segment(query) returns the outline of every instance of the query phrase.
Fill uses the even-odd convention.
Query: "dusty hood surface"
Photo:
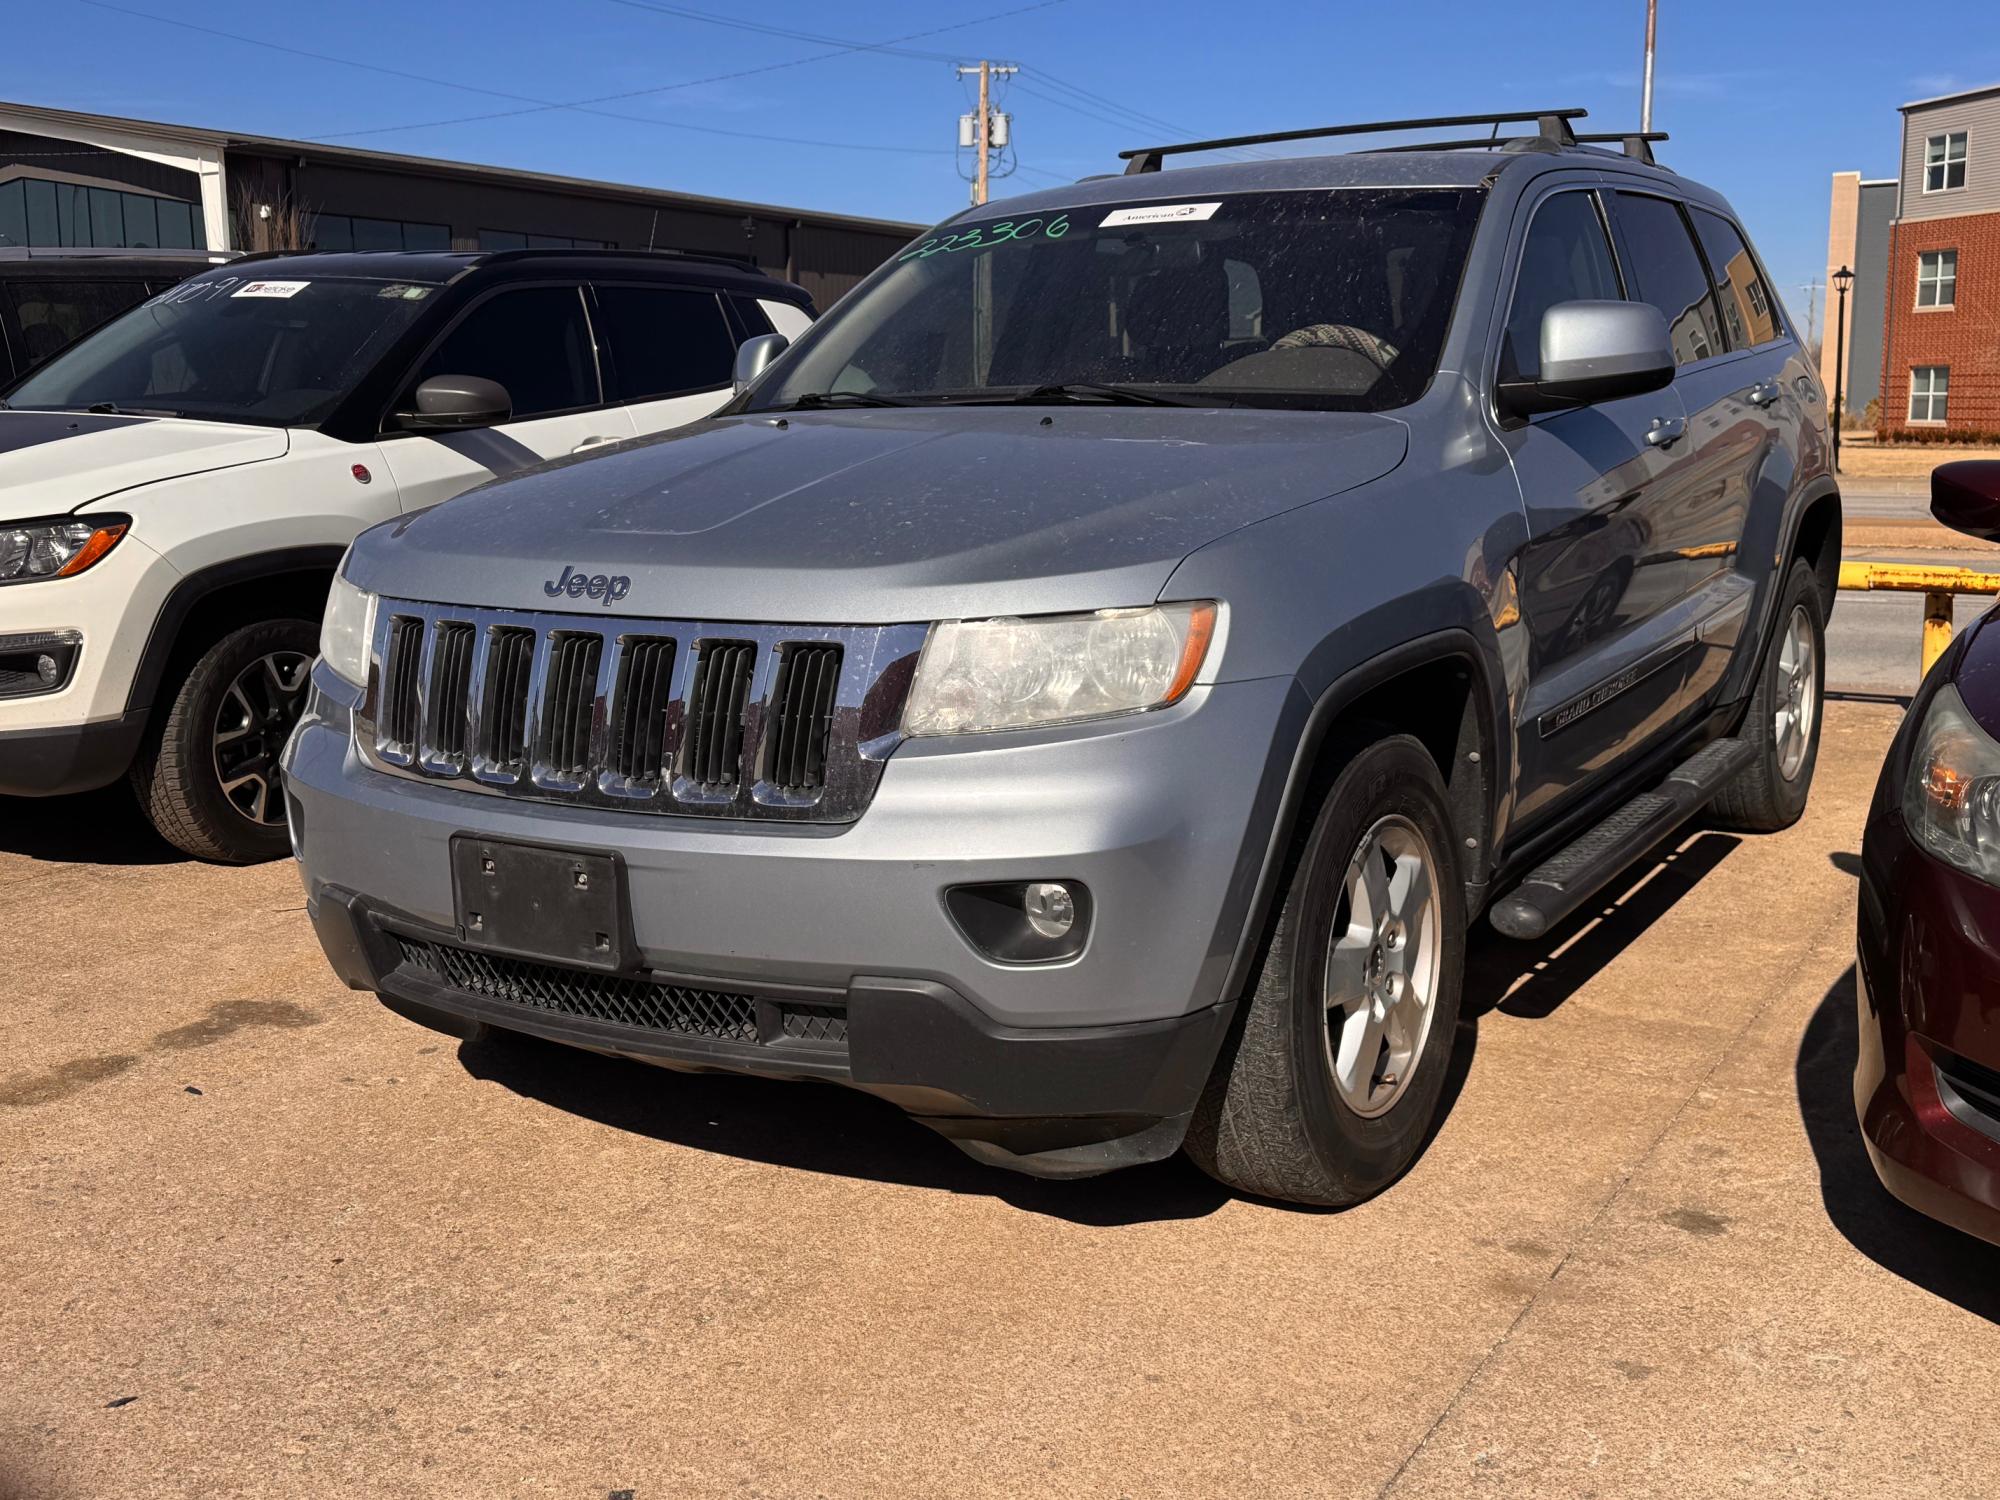
[[[61,514],[141,485],[283,456],[288,450],[288,434],[282,429],[214,422],[67,412],[0,410],[0,519]]]
[[[692,619],[864,624],[1087,609],[1150,602],[1187,553],[1237,528],[1366,482],[1394,469],[1407,449],[1403,424],[1370,414],[1034,406],[864,411],[722,418],[615,451],[534,469],[367,534],[356,546],[351,576],[381,594],[429,601]],[[615,604],[548,591],[568,571],[631,580]]]

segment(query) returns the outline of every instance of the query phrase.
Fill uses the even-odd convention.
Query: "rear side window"
[[[416,384],[438,375],[471,375],[497,381],[509,392],[514,420],[596,405],[601,401],[595,356],[579,287],[571,285],[502,291],[476,307],[430,354],[413,377],[405,397],[406,407]]]
[[[609,350],[613,369],[613,400],[635,401],[720,388],[730,383],[736,345],[721,302],[715,293],[660,287],[599,284],[596,289],[600,315],[600,334]]]
[[[1644,194],[1619,192],[1615,196],[1636,297],[1660,309],[1669,326],[1677,364],[1687,364],[1728,351],[1708,279],[1678,205],[1668,200]]]
[[[140,280],[36,281],[19,282],[4,288],[13,332],[18,335],[17,356],[21,369],[33,368],[78,339],[147,298],[148,286]]]
[[[1593,193],[1569,190],[1549,198],[1537,209],[1523,251],[1503,352],[1508,377],[1524,375],[1539,370],[1541,325],[1547,310],[1560,303],[1581,300],[1622,300],[1624,295]]]
[[[1769,344],[1783,337],[1785,332],[1779,313],[1758,265],[1739,230],[1730,221],[1706,209],[1692,207],[1691,214],[1712,274],[1715,294],[1734,343],[1740,348]]]

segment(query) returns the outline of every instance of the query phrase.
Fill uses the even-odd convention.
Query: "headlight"
[[[1204,603],[1099,611],[1091,614],[939,623],[933,628],[921,656],[904,717],[905,732],[911,736],[956,734],[1020,728],[1138,712],[1176,702],[1193,683],[1213,636],[1217,606]]]
[[[1991,885],[2000,886],[2000,745],[1975,723],[1955,688],[1947,684],[1934,696],[1918,735],[1902,802],[1904,820],[1916,842],[1930,854]]]
[[[0,523],[0,585],[74,576],[88,569],[110,552],[129,527],[129,517],[121,515],[102,515],[86,517],[64,517]]]
[[[323,617],[320,645],[321,660],[339,676],[358,687],[367,687],[369,653],[373,632],[376,596],[349,582],[342,571],[335,576]]]

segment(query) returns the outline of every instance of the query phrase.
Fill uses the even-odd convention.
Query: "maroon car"
[[[1967,628],[1926,676],[1894,741],[1872,801],[1863,842],[1857,941],[1860,1039],[1854,1091],[1862,1129],[1876,1172],[1889,1190],[1912,1208],[2000,1244],[2000,608]],[[1932,512],[1949,526],[1984,540],[2000,540],[2000,462],[1960,462],[1934,472]]]

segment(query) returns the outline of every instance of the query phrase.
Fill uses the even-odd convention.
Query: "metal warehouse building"
[[[165,247],[255,250],[301,245],[324,249],[499,249],[525,246],[657,248],[733,257],[796,282],[824,309],[913,236],[920,226],[514,170],[0,102],[0,247]]]

